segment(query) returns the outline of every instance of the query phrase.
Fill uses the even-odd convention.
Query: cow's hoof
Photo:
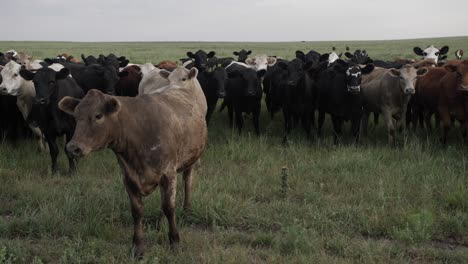
[[[169,234],[169,239],[171,246],[173,246],[178,243],[179,243],[180,239],[180,237],[178,233],[174,233],[176,234]]]

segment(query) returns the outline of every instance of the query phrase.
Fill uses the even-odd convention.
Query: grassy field
[[[172,250],[169,245],[166,223],[159,232],[156,228],[160,205],[158,191],[145,199],[145,231],[146,253],[142,263],[468,263],[468,153],[457,130],[452,130],[447,147],[443,147],[437,141],[438,133],[411,132],[405,135],[397,148],[387,147],[384,127],[371,125],[368,139],[358,146],[350,145],[351,138],[345,138],[343,146],[332,145],[332,129],[328,123],[322,140],[307,140],[300,131],[293,132],[288,148],[281,144],[283,132],[282,118],[279,114],[272,122],[264,109],[261,119],[261,136],[256,138],[250,118],[241,136],[227,127],[226,113],[215,113],[209,127],[209,145],[202,158],[202,166],[195,172],[192,213],[183,213],[182,206],[183,191],[180,177],[177,200],[177,218],[181,239],[180,245]],[[131,246],[133,224],[127,196],[114,155],[108,150],[94,153],[79,162],[77,175],[66,175],[67,163],[62,151],[59,157],[59,175],[51,176],[49,155],[38,152],[33,141],[0,144],[0,263],[132,263]],[[296,49],[330,52],[332,45],[343,51],[347,44],[352,50],[364,47],[373,58],[391,59],[401,57],[415,58],[411,48],[416,45],[450,45],[449,60],[454,58],[453,51],[459,48],[468,49],[468,37],[455,38],[394,41],[270,43],[88,43],[0,42],[0,50],[31,51],[35,58],[51,57],[63,51],[74,55],[108,53],[127,56],[134,63],[153,62],[184,57],[187,51],[215,50],[221,58],[243,48],[257,52],[292,58]],[[287,167],[286,186],[282,180],[281,169]]]

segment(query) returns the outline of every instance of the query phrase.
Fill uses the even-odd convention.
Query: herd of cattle
[[[465,137],[468,112],[468,60],[462,60],[463,50],[455,51],[457,60],[446,60],[449,47],[436,48],[431,45],[424,50],[416,46],[414,50],[421,60],[400,59],[393,61],[372,59],[365,50],[346,51],[344,60],[334,49],[329,53],[321,54],[313,50],[308,52],[296,51],[295,58],[290,60],[264,55],[251,56],[251,51],[242,50],[234,53],[238,58],[217,58],[214,51],[187,52],[188,58],[182,58],[181,62],[163,61],[158,64],[130,64],[126,58],[113,55],[81,56],[82,62],[64,53],[52,59],[34,60],[29,55],[13,50],[0,54],[1,81],[0,88],[0,134],[4,140],[17,140],[32,134],[37,137],[40,149],[49,149],[52,162],[52,174],[57,171],[58,144],[56,138],[65,135],[66,141],[65,152],[68,158],[70,172],[76,171],[75,159],[96,150],[108,147],[114,151],[124,174],[124,182],[129,195],[134,219],[134,238],[135,254],[140,256],[142,252],[142,199],[160,185],[163,212],[169,221],[169,238],[171,243],[179,241],[175,220],[175,189],[178,172],[183,172],[185,185],[184,208],[190,209],[191,169],[200,157],[206,145],[208,124],[220,98],[224,98],[220,110],[227,108],[229,124],[235,123],[240,134],[243,126],[245,113],[251,114],[256,134],[260,134],[259,118],[263,95],[271,120],[278,111],[283,112],[285,133],[283,139],[285,143],[292,128],[301,127],[309,137],[312,127],[317,127],[317,137],[321,136],[326,113],[331,116],[336,144],[341,139],[343,122],[351,120],[351,132],[355,141],[366,134],[369,115],[373,113],[375,123],[382,114],[388,133],[388,142],[393,145],[403,125],[431,129],[432,116],[443,125],[442,142],[446,143],[447,133],[454,120],[459,120]],[[318,115],[317,126],[315,119],[317,111]]]

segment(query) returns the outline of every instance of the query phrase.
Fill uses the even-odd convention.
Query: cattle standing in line
[[[321,137],[323,124],[325,119],[325,113],[331,114],[334,132],[334,141],[336,145],[339,141],[342,133],[342,126],[345,121],[351,121],[352,127],[352,133],[356,143],[359,139],[360,122],[362,113],[362,107],[361,84],[362,76],[371,73],[374,69],[373,64],[368,64],[364,67],[351,63],[347,63],[342,60],[337,60],[334,64],[318,74],[317,79],[317,107],[319,112],[318,125],[318,137]]]
[[[10,61],[10,62],[6,64],[1,72],[2,78],[2,82],[0,86],[0,92],[3,94],[11,95],[16,97],[16,103],[18,108],[22,115],[24,120],[28,121],[28,117],[30,116],[35,96],[35,92],[34,85],[31,81],[27,81],[20,77],[20,72],[21,66],[14,61]],[[43,134],[40,129],[36,126],[28,122],[30,128],[33,132],[39,139],[39,146],[41,150],[46,150]]]
[[[207,141],[207,129],[205,118],[207,108],[205,98],[196,78],[198,72],[196,68],[189,70],[180,67],[170,74],[171,85],[178,86],[154,95],[143,95],[136,97],[119,97],[106,95],[96,90],[92,90],[81,100],[65,97],[59,104],[60,109],[74,116],[77,121],[76,128],[73,138],[67,145],[69,152],[76,156],[85,156],[93,151],[107,147],[113,150],[124,175],[124,183],[130,199],[131,209],[134,222],[134,230],[133,243],[136,257],[141,258],[143,251],[143,197],[149,195],[159,184],[161,193],[162,210],[169,222],[169,240],[172,245],[179,241],[179,234],[176,226],[175,207],[177,180],[177,173],[182,172],[185,183],[185,190],[184,209],[191,209],[191,192],[192,170],[193,164],[200,159]]]
[[[261,99],[262,95],[261,80],[266,71],[257,72],[253,69],[238,65],[236,66],[232,66],[231,71],[228,75],[228,79],[226,85],[226,96],[220,111],[222,111],[226,105],[228,108],[229,123],[232,128],[233,114],[235,112],[236,125],[240,135],[244,122],[242,113],[253,113],[253,122],[256,134],[260,136],[259,119],[261,108]],[[237,68],[234,71],[233,68]]]
[[[444,68],[448,73],[440,80],[441,90],[438,107],[440,117],[443,124],[443,128],[442,143],[445,144],[447,139],[447,135],[452,124],[452,117],[460,122],[464,139],[466,140],[468,111],[468,60],[465,60],[457,65],[445,65]]]
[[[417,69],[411,65],[406,65],[399,69],[386,69],[380,68],[376,69],[370,74],[364,77],[361,88],[361,93],[363,97],[364,109],[362,120],[362,129],[363,135],[367,135],[367,125],[370,112],[379,112],[383,115],[387,129],[388,135],[388,144],[396,144],[396,132],[401,131],[408,103],[411,97],[415,92],[415,85],[417,76],[423,76],[428,72],[428,68],[423,68]]]
[[[423,57],[423,59],[434,59],[435,63],[438,64],[439,60],[441,61],[447,58],[448,57],[444,54],[447,54],[449,50],[449,46],[443,46],[441,49],[435,48],[432,44],[425,49],[423,50],[419,47],[414,47],[413,50],[415,54]]]
[[[73,118],[58,109],[58,104],[60,100],[66,96],[70,96],[76,98],[82,98],[84,94],[83,90],[77,85],[73,78],[69,76],[69,70],[64,68],[57,72],[50,68],[44,67],[34,72],[24,69],[20,70],[20,75],[26,80],[34,82],[35,92],[35,103],[33,107],[34,111],[30,119],[37,124],[43,133],[48,144],[51,158],[51,171],[54,175],[57,171],[57,157],[59,152],[56,138],[63,135],[66,135],[66,142],[70,141],[74,131],[75,125]],[[70,155],[66,149],[65,150],[69,163],[69,172],[73,173],[76,169],[74,157]]]

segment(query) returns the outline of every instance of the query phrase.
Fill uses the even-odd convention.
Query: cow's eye
[[[423,56],[427,56],[427,53],[425,52],[423,52]]]
[[[12,75],[15,77],[17,77],[19,75],[15,73],[15,74]]]
[[[441,53],[437,52],[435,54],[436,56],[440,56],[438,55]]]
[[[104,114],[97,114],[96,116],[95,114],[95,119],[98,120],[102,119],[103,115]]]
[[[182,78],[182,81],[186,81],[186,78]]]

